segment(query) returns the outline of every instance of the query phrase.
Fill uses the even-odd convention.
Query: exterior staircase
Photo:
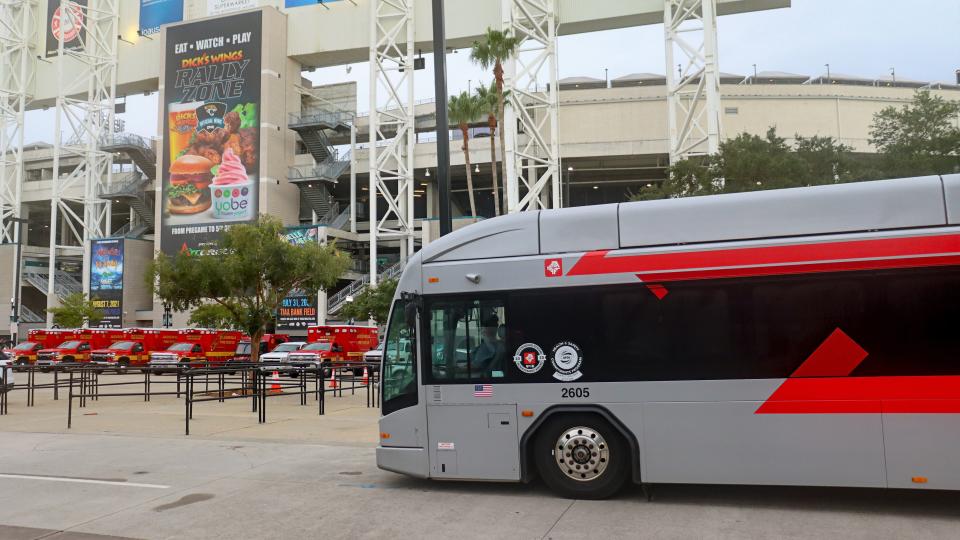
[[[156,163],[157,157],[150,140],[139,135],[128,133],[113,133],[100,141],[99,145],[102,150],[117,153],[126,153],[138,168],[151,180],[155,180],[157,176]]]
[[[137,172],[116,174],[112,183],[97,194],[99,198],[107,200],[123,200],[133,209],[142,223],[147,226],[143,229],[144,234],[154,226],[154,203],[152,195],[148,190],[151,180]],[[124,236],[133,236],[128,230]]]
[[[331,144],[327,132],[342,133],[351,129],[353,118],[352,113],[341,111],[316,110],[297,114],[290,114],[288,127],[297,132],[302,142],[315,161],[314,165],[296,166],[288,168],[288,180],[300,187],[302,195],[301,201],[307,207],[301,209],[301,218],[309,219],[311,213],[326,217],[333,211],[334,200],[331,188],[338,182],[339,178],[350,166],[350,151],[340,154],[338,149]],[[339,215],[338,208],[332,217]]]
[[[369,285],[370,277],[368,273],[362,278],[354,281],[336,293],[328,297],[327,301],[328,315],[335,316],[352,297],[359,293]],[[397,278],[402,272],[403,266],[399,261],[393,265],[385,269],[378,277],[378,281]]]
[[[45,321],[45,318],[39,315],[30,309],[26,306],[21,304],[19,314],[19,322],[24,323],[41,323]]]
[[[82,283],[77,280],[65,272],[59,270],[56,272],[55,289],[55,293],[58,297],[63,298],[71,294],[82,292]],[[49,274],[47,270],[36,267],[25,267],[22,275],[22,279],[46,295],[49,283]]]

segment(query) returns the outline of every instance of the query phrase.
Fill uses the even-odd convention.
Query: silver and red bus
[[[378,465],[384,469],[424,478],[526,482],[537,476],[563,496],[598,499],[612,495],[625,483],[755,484],[960,489],[960,174],[518,213],[477,223],[435,241],[411,258],[400,280],[385,339]]]

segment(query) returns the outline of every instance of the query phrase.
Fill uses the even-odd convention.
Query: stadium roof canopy
[[[759,71],[755,76],[746,77],[745,84],[803,84],[811,78],[807,75],[779,71],[768,71]]]

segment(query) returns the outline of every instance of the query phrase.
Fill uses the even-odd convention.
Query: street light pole
[[[433,46],[434,54],[436,121],[437,145],[437,173],[439,208],[439,222],[440,236],[452,233],[452,221],[450,205],[449,141],[448,102],[445,57],[446,51],[443,0],[433,0],[432,4],[433,26]]]

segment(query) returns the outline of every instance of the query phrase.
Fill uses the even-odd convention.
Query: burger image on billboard
[[[166,210],[171,214],[197,214],[210,208],[212,203],[210,187],[213,177],[211,170],[214,165],[210,160],[201,156],[191,155],[183,155],[173,162],[170,167],[169,186],[166,193],[167,201]]]

